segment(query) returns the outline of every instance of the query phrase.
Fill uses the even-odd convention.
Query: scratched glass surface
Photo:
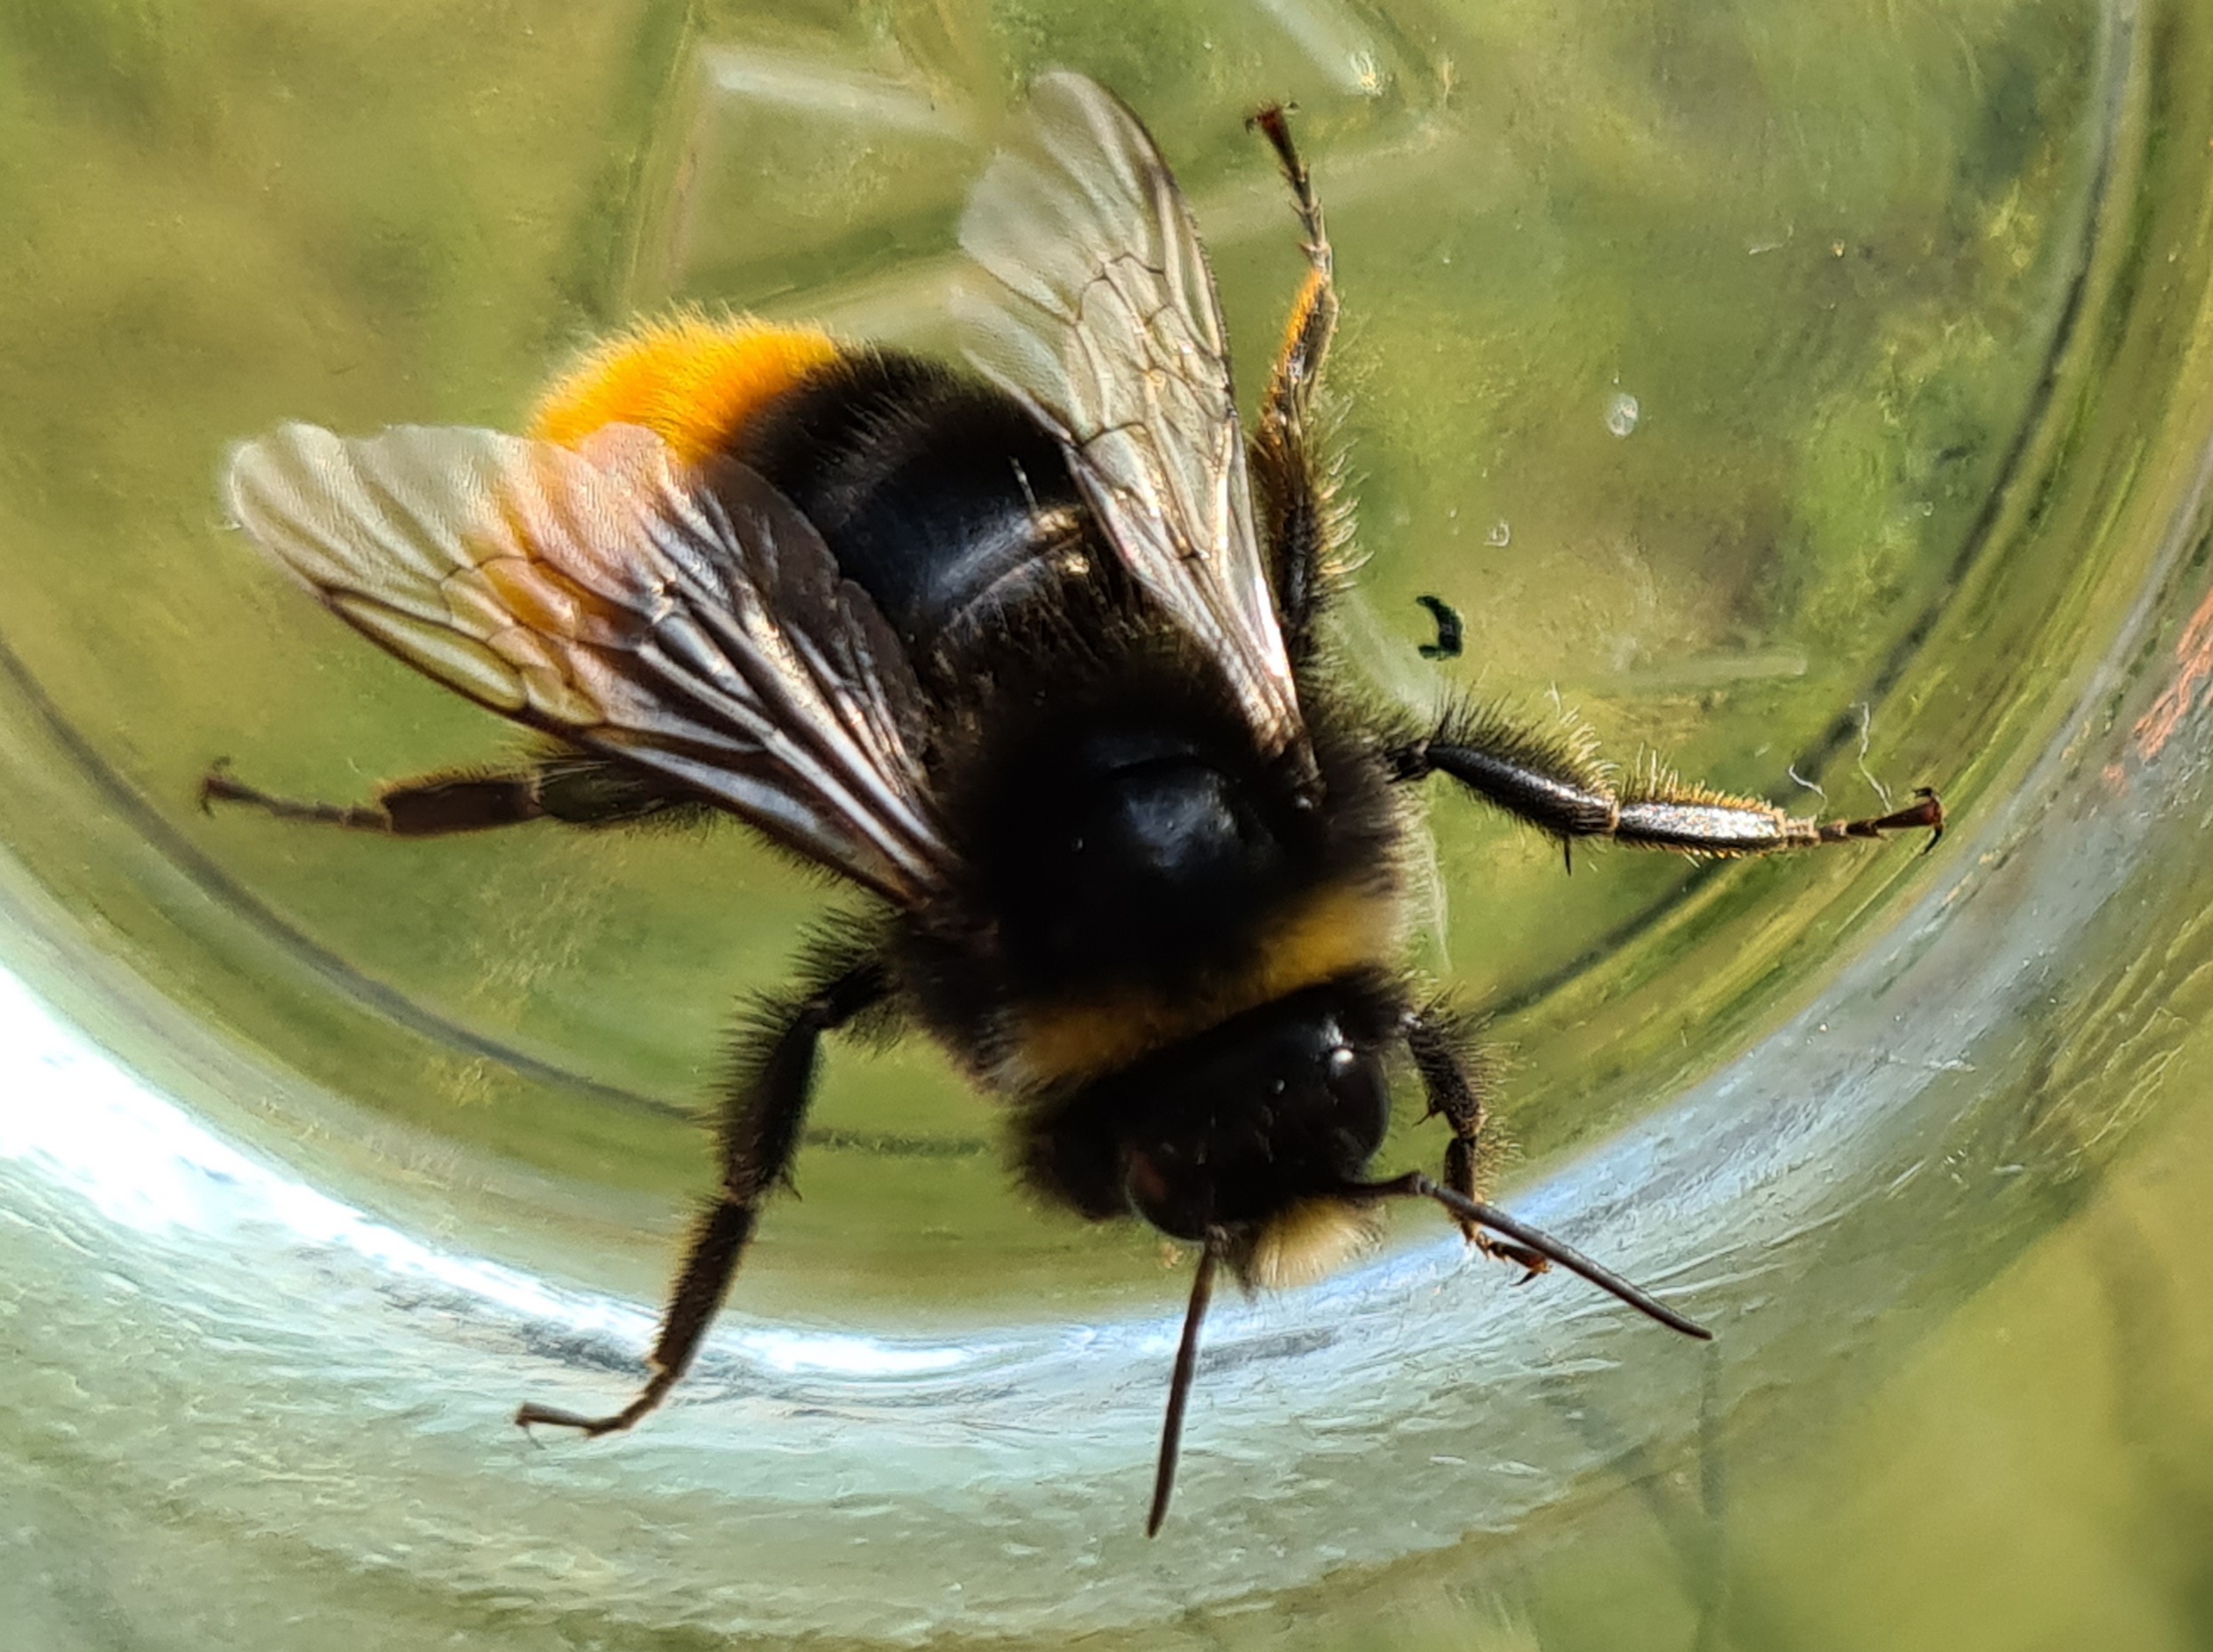
[[[1807,0],[1806,4],[61,4],[0,8],[0,1615],[27,1647],[606,1647],[950,1642],[1160,1648],[2191,1647],[2213,1635],[2213,1277],[2191,1219],[2213,1193],[2204,834],[2213,619],[2207,564],[2213,18],[2187,0]],[[1333,368],[1367,564],[1338,640],[1378,688],[1414,703],[1452,686],[1583,715],[1613,755],[1834,813],[1940,783],[1958,824],[1932,857],[1904,843],[1738,866],[1556,850],[1466,804],[1436,803],[1438,896],[1422,962],[1490,1006],[1507,1063],[1508,1203],[1674,1296],[1720,1333],[1699,1350],[1558,1279],[1518,1290],[1418,1222],[1379,1259],[1313,1290],[1226,1308],[1210,1326],[1173,1524],[1149,1545],[1138,1529],[1187,1255],[1036,1210],[1005,1177],[990,1113],[925,1049],[831,1057],[801,1159],[695,1377],[652,1424],[619,1442],[529,1441],[506,1425],[515,1401],[626,1393],[706,1153],[695,1120],[739,996],[776,983],[822,892],[730,832],[397,843],[196,812],[195,781],[220,755],[276,790],[353,800],[386,777],[497,756],[505,731],[323,617],[221,523],[212,483],[227,443],[278,421],[518,423],[543,379],[594,334],[678,303],[728,307],[943,352],[958,205],[1027,76],[1056,64],[1096,75],[1145,114],[1197,205],[1249,395],[1299,273],[1294,224],[1245,112],[1290,97],[1336,239],[1347,323]],[[1466,653],[1429,662],[1428,594],[1465,617]],[[1441,1151],[1405,1107],[1386,1167]]]

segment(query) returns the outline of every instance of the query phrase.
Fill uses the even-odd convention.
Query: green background
[[[695,1121],[739,994],[774,985],[826,895],[731,832],[393,843],[196,812],[195,782],[217,755],[272,789],[353,801],[383,778],[499,753],[502,727],[356,642],[224,528],[213,488],[227,444],[289,417],[358,431],[400,420],[517,425],[543,380],[596,334],[678,301],[729,307],[940,350],[961,196],[1030,73],[1064,64],[1099,76],[1145,113],[1199,208],[1250,394],[1299,270],[1279,181],[1238,117],[1262,99],[1291,97],[1337,244],[1346,324],[1332,371],[1366,563],[1345,639],[1368,675],[1409,698],[1449,683],[1586,718],[1608,751],[1805,808],[1866,813],[1884,786],[1942,785],[1961,830],[1930,863],[1901,844],[1714,869],[1618,852],[1578,860],[1455,800],[1434,810],[1442,905],[1423,962],[1496,1012],[1516,1183],[1650,1111],[1773,1027],[1921,891],[2042,754],[2191,504],[2206,408],[2209,22],[2190,0],[2108,10],[2084,0],[1805,0],[1805,4],[723,4],[16,1],[0,12],[0,834],[59,939],[19,964],[117,1050],[222,1123],[399,1223],[579,1281],[652,1297],[707,1157]],[[1921,1281],[1917,1311],[1837,1367],[1731,1373],[1694,1441],[1638,1455],[1535,1525],[1270,1604],[1154,1631],[1171,1646],[2193,1647],[2213,1633],[2213,1328],[2196,1219],[2213,1185],[2205,1106],[2203,863],[2180,839],[2161,897],[2114,917],[2105,955],[2054,971],[2051,1017],[2017,1051],[2021,1128],[2065,1149],[2003,1237]],[[760,1315],[876,1329],[1079,1317],[1173,1300],[1183,1260],[1138,1229],[1090,1229],[1032,1207],[1007,1182],[991,1113],[926,1049],[832,1058],[793,1200],[777,1205],[739,1289]],[[327,1639],[578,1646],[602,1631],[300,1566]],[[191,1522],[145,1509],[85,1517],[59,1495],[27,1521],[76,1552],[191,1553]],[[102,1619],[119,1645],[197,1644],[243,1629],[151,1595]],[[2179,584],[2110,712],[2123,728],[2188,643]],[[1466,656],[1427,666],[1425,591],[1466,617]],[[176,1011],[263,1082],[163,1039]],[[1405,1108],[1390,1162],[1427,1163],[1442,1146]],[[596,1643],[691,1646],[629,1625]],[[1628,436],[1607,426],[1618,394],[1640,406]]]

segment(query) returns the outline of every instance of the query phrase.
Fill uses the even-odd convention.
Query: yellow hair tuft
[[[1228,1258],[1241,1282],[1249,1289],[1284,1290],[1315,1282],[1354,1258],[1375,1249],[1382,1235],[1382,1217],[1376,1204],[1324,1196],[1302,1200],[1269,1219],[1233,1251]]]
[[[644,322],[598,345],[548,388],[534,411],[531,435],[571,449],[607,425],[629,424],[652,430],[687,464],[698,465],[723,449],[750,415],[839,356],[840,348],[827,334],[811,328],[779,328],[747,316],[715,321],[695,313],[682,313],[664,320]]]

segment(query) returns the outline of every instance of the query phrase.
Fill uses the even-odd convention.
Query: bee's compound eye
[[[1358,1057],[1351,1046],[1340,1044],[1330,1051],[1325,1059],[1329,1078],[1333,1088],[1342,1083],[1357,1062]]]

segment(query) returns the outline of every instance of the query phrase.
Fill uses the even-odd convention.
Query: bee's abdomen
[[[1080,548],[1088,520],[1056,441],[1018,403],[990,386],[914,357],[871,351],[844,353],[761,409],[737,432],[728,451],[776,484],[820,530],[845,575],[867,590],[913,652],[923,655],[973,629],[986,615],[1002,619],[1091,564]]]
[[[987,619],[1008,619],[1035,596],[1060,597],[1070,579],[1098,585],[1113,577],[1109,559],[1088,552],[1089,520],[1056,441],[1012,398],[980,380],[900,353],[844,347],[819,330],[683,315],[638,325],[587,352],[540,397],[531,434],[571,447],[612,423],[651,428],[688,464],[731,457],[768,478],[819,528],[844,574],[868,592],[919,660],[978,632]]]

